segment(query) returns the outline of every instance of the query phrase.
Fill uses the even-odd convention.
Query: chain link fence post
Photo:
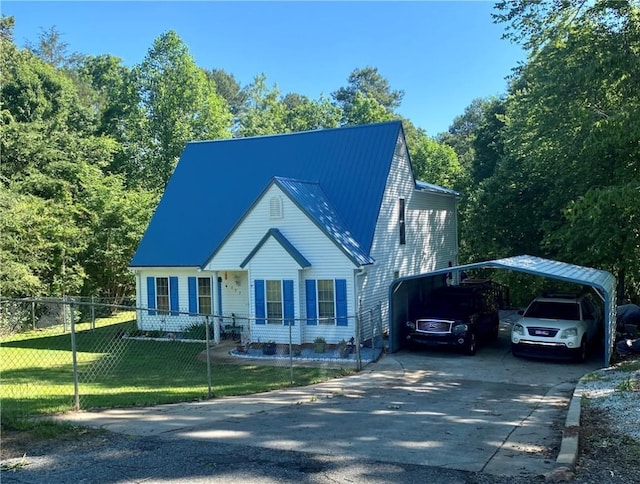
[[[208,398],[212,398],[213,395],[212,390],[211,358],[210,335],[210,319],[208,315],[205,318],[205,338],[207,374],[208,390]]]
[[[289,355],[289,359],[290,379],[290,383],[292,386],[294,381],[293,374],[293,356],[292,333],[292,328],[294,321],[290,319],[288,327],[288,335]]]
[[[70,325],[71,329],[71,343],[72,361],[73,373],[74,395],[74,403],[73,407],[76,412],[80,410],[79,380],[78,374],[77,353],[76,330],[74,309],[73,305],[70,305],[69,310],[71,317]],[[65,306],[66,309],[66,303]]]

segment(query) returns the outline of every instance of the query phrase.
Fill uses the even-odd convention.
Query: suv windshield
[[[524,315],[524,317],[533,318],[550,319],[573,320],[578,321],[580,318],[579,306],[575,303],[565,303],[546,301],[534,301],[527,310]]]
[[[468,293],[441,292],[437,295],[437,299],[432,300],[431,305],[434,309],[454,309],[470,311],[473,307],[473,301]]]

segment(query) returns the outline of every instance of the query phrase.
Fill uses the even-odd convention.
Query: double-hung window
[[[282,284],[280,280],[266,280],[266,298],[267,320],[268,324],[282,324],[283,318]]]
[[[405,216],[406,214],[405,199],[400,197],[399,202],[399,212],[398,216],[399,216],[398,220],[399,224],[399,245],[406,245],[406,231]]]
[[[212,308],[211,279],[208,277],[199,277],[198,280],[198,313],[203,314],[212,314]]]
[[[210,277],[188,277],[189,312],[191,315],[202,314],[212,314],[212,281]]]
[[[295,324],[294,284],[294,280],[266,280],[254,279],[255,301],[255,308],[256,324],[293,325]]]
[[[156,291],[156,306],[159,315],[167,315],[169,311],[170,306],[169,287],[169,278],[165,277],[155,277]]]
[[[344,279],[322,279],[316,280],[308,278],[305,282],[306,304],[306,325],[315,325],[319,324],[328,325],[347,326],[348,322],[347,309],[348,309],[347,298],[347,281]]]
[[[335,325],[335,301],[334,280],[317,280],[317,299],[319,324]]]
[[[147,279],[147,294],[148,314],[153,316],[157,314],[163,316],[169,314],[173,316],[179,314],[179,302],[178,277],[157,277],[149,276]]]

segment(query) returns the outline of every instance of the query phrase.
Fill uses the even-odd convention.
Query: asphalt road
[[[64,419],[116,432],[96,438],[79,450],[62,445],[54,455],[32,456],[29,464],[17,472],[2,474],[2,482],[433,482],[531,482],[554,468],[569,399],[580,376],[602,366],[601,357],[594,357],[585,364],[562,363],[517,359],[509,353],[508,326],[504,324],[499,342],[470,357],[444,351],[398,352],[366,367],[360,374],[310,387],[284,390],[258,395],[217,399],[205,402],[65,415]]]

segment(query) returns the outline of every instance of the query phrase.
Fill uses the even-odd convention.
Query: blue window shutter
[[[255,298],[255,308],[256,324],[265,324],[265,280],[254,280]]]
[[[306,309],[307,325],[317,325],[317,306],[316,302],[317,298],[316,291],[316,280],[305,280],[306,296]]]
[[[147,298],[148,296],[147,306],[149,309],[148,314],[153,316],[157,315],[155,310],[156,306],[155,283],[155,277],[147,277]]]
[[[284,325],[295,325],[294,316],[294,301],[293,280],[283,280],[283,306]]]
[[[170,303],[171,315],[174,316],[178,315],[179,305],[178,282],[178,277],[170,277]]]
[[[336,301],[336,308],[337,326],[348,326],[347,311],[347,302],[346,279],[335,279]]]
[[[198,302],[197,285],[197,281],[196,277],[189,277],[188,280],[189,307],[189,313],[193,314],[198,312]]]

